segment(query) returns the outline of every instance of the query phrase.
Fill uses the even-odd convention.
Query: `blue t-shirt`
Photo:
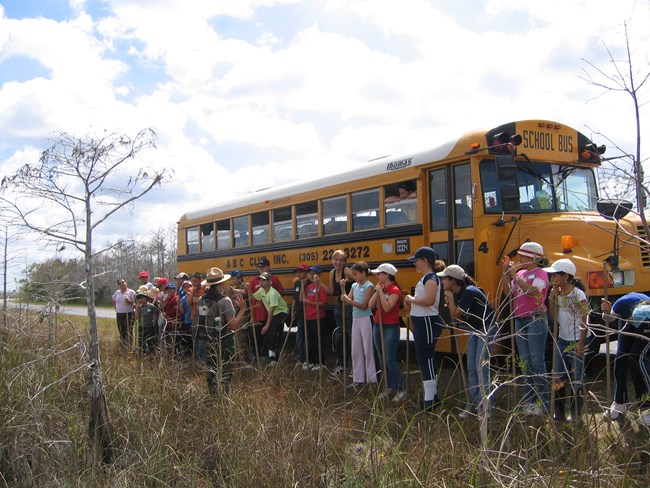
[[[618,325],[620,329],[625,325],[625,321],[632,318],[632,313],[637,304],[643,300],[650,300],[650,297],[644,294],[636,292],[632,292],[622,296],[612,304],[612,312],[619,316],[619,321]]]
[[[485,332],[492,324],[494,312],[487,298],[481,290],[472,285],[468,285],[455,294],[456,306],[464,311],[465,313],[461,321],[467,324],[475,331]]]
[[[187,304],[187,294],[184,294],[181,299],[181,303],[183,311],[183,322],[184,324],[188,324],[192,323],[191,314],[191,306]]]
[[[363,303],[365,299],[366,290],[369,288],[373,288],[373,283],[368,280],[361,286],[356,282],[352,285],[353,299],[356,302]],[[353,318],[356,318],[368,316],[372,316],[372,311],[369,307],[365,310],[352,306],[352,314]]]

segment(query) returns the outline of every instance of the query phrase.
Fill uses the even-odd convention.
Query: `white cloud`
[[[0,4],[0,63],[23,57],[38,61],[45,73],[27,80],[4,74],[0,92],[2,151],[10,156],[1,163],[3,173],[15,167],[18,160],[37,156],[34,148],[55,129],[83,133],[89,130],[121,130],[132,134],[146,126],[157,129],[159,149],[146,158],[156,165],[174,167],[175,180],[147,201],[156,219],[143,219],[139,226],[143,233],[175,220],[185,211],[267,186],[339,171],[375,157],[435,146],[470,130],[519,119],[540,118],[556,120],[588,133],[585,124],[619,142],[625,148],[632,148],[633,117],[629,98],[614,93],[585,104],[599,92],[579,78],[585,58],[609,69],[602,41],[618,54],[622,48],[622,21],[630,19],[630,37],[640,59],[647,60],[649,2],[592,0],[534,2],[497,0],[477,2],[431,2],[423,0],[321,0],[312,3],[293,0],[260,0],[198,1],[168,0],[151,1],[109,0],[101,5],[109,13],[100,19],[89,16],[96,0],[68,0],[76,16],[63,22],[41,18],[8,19]],[[116,228],[106,228],[104,236],[120,235]],[[278,12],[297,12],[288,22]],[[159,202],[168,197],[175,203],[169,207]]]

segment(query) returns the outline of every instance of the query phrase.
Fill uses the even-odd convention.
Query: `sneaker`
[[[277,361],[273,359],[268,363],[269,368],[270,367],[273,367],[277,365]]]
[[[537,405],[532,405],[532,407],[529,411],[528,415],[533,416],[541,416],[545,415],[545,411],[544,410],[541,406]]]
[[[472,405],[467,404],[465,407],[461,409],[458,415],[459,420],[460,419],[465,419],[469,417],[471,415],[473,415],[473,409]]]
[[[619,418],[619,416],[624,415],[627,410],[627,404],[618,404],[615,400],[611,405],[606,411],[604,415],[607,419],[611,420],[615,420]]]
[[[341,374],[343,371],[343,367],[341,366],[336,366],[336,367],[333,372],[333,374],[337,376]]]
[[[391,391],[387,390],[385,390],[383,391],[377,395],[377,399],[379,400],[383,400],[387,398],[391,393]]]
[[[353,373],[354,372],[350,372],[348,375],[349,378],[352,379],[354,378]]]
[[[311,365],[310,371],[314,372],[318,372],[321,368],[321,366],[317,364],[312,364],[314,365]]]
[[[650,427],[650,410],[649,410],[642,416],[641,416],[638,422],[639,422],[639,424]]]
[[[302,369],[305,371],[309,370],[309,369],[311,365],[306,362],[302,363]]]
[[[352,389],[362,387],[366,384],[364,383],[353,383],[355,382],[348,384],[347,387],[348,388]]]
[[[398,391],[395,395],[392,400],[394,403],[398,403],[402,401],[406,396],[406,391]]]

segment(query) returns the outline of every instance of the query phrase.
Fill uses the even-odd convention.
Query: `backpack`
[[[212,297],[205,295],[200,298],[197,307],[196,323],[192,325],[193,338],[206,341],[219,339],[222,330],[227,326],[223,319],[219,304],[225,297],[221,296],[216,300]]]

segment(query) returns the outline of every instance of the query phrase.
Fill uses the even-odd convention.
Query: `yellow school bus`
[[[257,273],[257,262],[264,257],[270,260],[272,273],[277,275],[289,291],[297,264],[319,265],[328,271],[333,251],[341,248],[348,256],[349,263],[364,260],[372,267],[388,261],[398,268],[397,280],[402,290],[408,293],[420,278],[406,258],[422,245],[432,246],[447,264],[457,263],[473,276],[492,301],[497,298],[502,270],[500,262],[505,254],[513,254],[525,240],[541,243],[550,262],[567,256],[575,263],[593,301],[598,303],[606,284],[611,298],[633,291],[649,291],[650,250],[638,215],[631,213],[627,202],[599,200],[596,169],[600,166],[605,147],[599,146],[575,129],[556,122],[541,120],[524,120],[464,134],[460,138],[428,150],[372,160],[346,172],[322,178],[248,194],[213,207],[187,212],[178,222],[178,264],[180,272],[203,272],[215,265],[228,272],[236,268],[251,276]],[[450,352],[453,343],[443,334],[437,349]]]

